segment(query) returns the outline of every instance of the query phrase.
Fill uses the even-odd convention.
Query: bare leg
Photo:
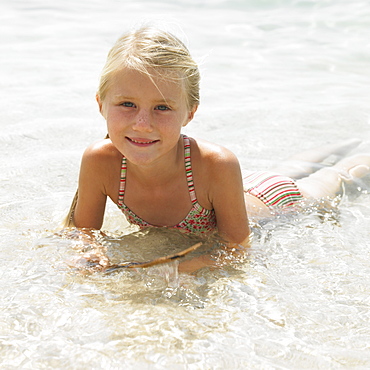
[[[358,154],[353,156],[345,158],[336,163],[334,166],[322,168],[307,177],[300,179],[296,181],[298,187],[302,193],[302,195],[308,198],[320,198],[334,196],[340,192],[343,182],[347,182],[349,183],[354,182],[358,179],[367,175],[370,174],[370,154]]]
[[[333,164],[337,162],[342,158],[350,151],[361,143],[361,140],[355,139],[350,139],[337,144],[331,144],[321,147],[305,151],[287,159],[273,168],[273,171],[292,178],[297,179],[307,176],[316,171],[323,169],[323,162],[331,157]]]

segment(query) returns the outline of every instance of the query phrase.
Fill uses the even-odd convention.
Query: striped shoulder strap
[[[183,135],[184,146],[185,166],[186,175],[188,186],[190,197],[193,204],[197,202],[194,185],[193,178],[191,162],[190,143],[190,142],[189,138],[185,135]]]
[[[125,192],[126,178],[127,167],[126,163],[126,159],[123,155],[121,167],[120,184],[119,193],[118,204],[123,204],[124,196]]]

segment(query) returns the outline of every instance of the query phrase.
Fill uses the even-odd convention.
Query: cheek
[[[106,117],[106,122],[107,130],[111,138],[113,138],[120,135],[120,133],[122,130],[124,126],[122,119],[120,119],[118,115],[112,112],[110,112]]]
[[[164,127],[166,126],[170,129],[177,129],[179,126],[180,128],[187,123],[187,115],[182,112],[174,112],[174,113],[164,117],[161,117],[159,121],[156,122]]]
[[[129,123],[132,118],[130,114],[119,109],[109,109],[105,117],[108,126],[113,126],[118,128],[123,126],[128,123]]]
[[[178,135],[181,130],[182,126],[182,123],[180,117],[173,116],[171,117],[162,118],[161,120],[157,121],[156,126],[159,130],[166,133],[170,135],[171,134]]]

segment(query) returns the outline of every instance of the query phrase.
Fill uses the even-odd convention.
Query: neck
[[[130,162],[127,162],[127,168],[129,176],[141,184],[150,188],[163,185],[173,180],[176,175],[180,173],[184,173],[184,146],[181,136],[176,146],[164,156],[155,162],[148,165],[136,165]]]

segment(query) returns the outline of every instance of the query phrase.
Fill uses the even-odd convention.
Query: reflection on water
[[[334,367],[366,367],[370,360],[368,356],[369,310],[369,229],[365,227],[370,217],[368,194],[364,193],[350,199],[344,198],[337,216],[326,220],[314,212],[273,220],[254,230],[255,238],[247,260],[235,262],[219,270],[204,269],[193,275],[177,274],[177,262],[144,269],[130,269],[111,274],[95,273],[86,275],[70,268],[66,262],[78,252],[78,238],[46,231],[14,233],[16,238],[3,254],[8,257],[1,278],[3,289],[0,351],[3,366],[28,367],[53,367],[92,368],[130,366],[168,368],[173,366],[202,368],[205,364],[213,368],[247,368],[252,361],[253,368],[266,367]],[[148,232],[102,237],[101,242],[109,249],[110,258],[118,260],[153,258],[158,253],[166,253],[170,245],[186,246],[194,241],[177,232]],[[157,246],[158,251],[153,251],[153,244]]]
[[[143,22],[143,8],[147,11],[146,20],[170,22],[170,28],[187,35],[189,46],[196,58],[202,60],[202,103],[195,119],[184,131],[191,136],[200,136],[227,146],[235,152],[246,169],[266,169],[278,161],[300,150],[355,136],[364,140],[357,151],[369,151],[370,138],[368,101],[370,8],[365,0],[313,2],[303,1],[143,1],[128,2],[85,0],[58,2],[16,0],[0,4],[0,46],[2,118],[0,122],[0,234],[1,238],[0,367],[6,369],[70,368],[75,369],[130,368],[182,369],[369,368],[370,304],[370,179],[366,178],[346,190],[336,212],[321,205],[304,212],[254,222],[254,241],[247,257],[218,269],[203,269],[195,274],[177,274],[177,262],[144,269],[132,269],[110,274],[101,272],[85,274],[70,265],[85,247],[79,238],[58,229],[76,189],[80,157],[87,144],[105,136],[105,126],[97,111],[94,98],[98,77],[108,50],[117,37],[131,25]],[[126,227],[122,215],[113,207],[108,209],[104,229],[110,232],[99,239],[112,262],[150,259],[191,245],[194,240],[172,232],[137,232]],[[209,241],[199,253],[215,252],[215,241]]]

